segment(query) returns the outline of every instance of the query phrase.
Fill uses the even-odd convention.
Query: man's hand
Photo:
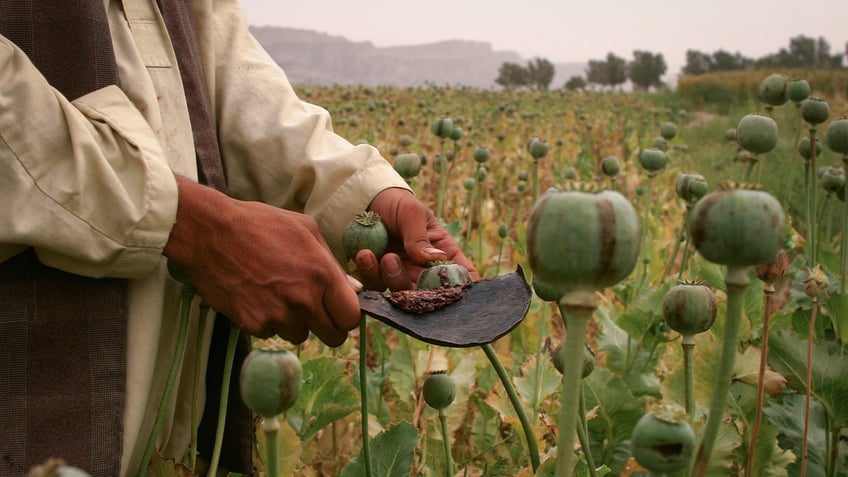
[[[178,177],[180,195],[176,222],[164,251],[190,278],[198,293],[212,308],[226,315],[250,334],[261,337],[268,337],[276,334],[293,343],[303,342],[311,331],[329,346],[337,346],[345,341],[348,331],[357,326],[361,318],[356,290],[362,286],[345,273],[330,251],[314,220],[303,214],[287,211],[261,203],[237,201],[206,187]]]
[[[474,280],[479,280],[480,276],[473,264],[465,257],[452,237],[439,223],[432,213],[408,191],[400,188],[389,188],[378,194],[370,204],[369,209],[379,214],[390,236],[389,246],[386,254],[378,261],[375,255],[369,250],[362,250],[356,255],[355,263],[366,288],[378,290],[390,289],[395,290],[412,288],[420,271],[431,262],[437,260],[450,260],[466,267]]]

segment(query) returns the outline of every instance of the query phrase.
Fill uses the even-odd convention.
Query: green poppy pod
[[[662,170],[666,165],[666,155],[662,150],[651,148],[649,148],[642,151],[639,158],[641,164],[644,169],[650,172],[656,172]]]
[[[785,235],[785,215],[781,204],[771,195],[762,191],[742,189],[730,189],[710,193],[697,202],[692,212],[692,218],[689,228],[693,243],[704,258],[714,263],[737,266],[750,266],[770,262],[780,249]]]
[[[481,166],[476,169],[474,175],[478,182],[482,182],[487,176],[488,170],[484,167]]]
[[[799,103],[808,98],[811,93],[811,88],[808,82],[803,79],[795,79],[788,82],[787,87],[787,95],[789,99],[796,103]]]
[[[678,177],[675,189],[678,196],[686,202],[693,203],[698,200],[706,194],[708,187],[705,179],[702,175],[693,173],[680,173]]]
[[[484,147],[479,147],[474,150],[473,156],[474,160],[478,163],[483,163],[487,162],[490,158],[490,153],[488,148]]]
[[[771,118],[766,116],[755,114],[750,114],[743,117],[738,124],[736,130],[737,141],[742,148],[755,154],[761,154],[769,152],[777,145],[778,135],[778,128],[776,122]]]
[[[525,191],[527,186],[525,181],[519,181],[516,187],[516,190],[519,192],[523,192]]]
[[[443,372],[435,372],[427,377],[424,382],[422,391],[425,402],[431,407],[437,410],[442,410],[448,407],[455,399],[456,389],[454,381],[449,375]]]
[[[670,328],[684,336],[692,336],[709,330],[715,321],[717,310],[716,301],[712,290],[706,286],[693,284],[682,284],[672,287],[666,294],[663,301],[662,310],[664,319]]]
[[[526,171],[520,171],[518,174],[518,180],[523,181],[527,181],[529,177],[528,172]]]
[[[651,147],[663,151],[668,151],[668,140],[661,136],[657,136],[653,138]]]
[[[660,133],[663,138],[667,140],[673,139],[677,135],[678,131],[676,124],[669,122],[665,122],[661,127]]]
[[[729,142],[736,142],[737,138],[737,132],[736,128],[728,128],[725,132],[725,139]]]
[[[462,265],[450,262],[435,262],[429,267],[422,269],[417,278],[416,287],[419,289],[429,289],[446,288],[454,286],[466,284],[472,281],[471,277],[467,269]]]
[[[578,175],[576,170],[573,166],[568,166],[564,168],[563,174],[565,178],[569,180],[573,180],[577,179]]]
[[[461,127],[456,126],[452,128],[450,135],[450,139],[453,141],[458,141],[462,138],[463,134],[463,131]]]
[[[414,139],[407,135],[402,135],[399,139],[399,144],[403,147],[408,147],[414,143]]]
[[[534,160],[538,160],[545,156],[548,153],[549,147],[548,143],[534,136],[527,144],[527,149],[531,155]]]
[[[811,160],[812,156],[812,143],[809,136],[805,136],[798,142],[798,151],[801,156],[807,160]],[[817,157],[821,155],[822,148],[823,146],[821,141],[817,138],[815,139],[816,153]]]
[[[788,99],[787,90],[788,84],[784,76],[779,74],[771,74],[760,83],[758,90],[758,94],[759,98],[762,102],[771,106],[782,106]]]
[[[830,109],[827,101],[819,98],[808,98],[801,103],[800,110],[801,116],[809,125],[814,126],[824,122],[829,118],[830,113]]]
[[[388,244],[388,233],[379,216],[376,212],[370,211],[364,211],[357,214],[344,230],[342,240],[344,249],[348,258],[353,259],[360,250],[369,249],[379,258],[384,254]]]
[[[395,158],[395,163],[394,167],[400,176],[407,180],[415,177],[419,174],[421,166],[421,160],[419,155],[415,153],[404,153],[402,154],[398,154]]]
[[[534,205],[526,232],[527,253],[530,266],[540,279],[555,286],[562,287],[568,292],[581,290],[593,291],[615,284],[631,273],[635,266],[639,253],[640,230],[638,217],[634,208],[624,196],[614,191],[605,191],[595,194],[576,191],[547,193]]]
[[[498,235],[500,239],[504,239],[507,237],[508,233],[508,228],[506,224],[501,224],[498,229]]]
[[[610,177],[614,177],[618,175],[620,171],[620,163],[617,157],[613,156],[608,156],[603,158],[601,162],[601,166],[602,172],[606,175]]]
[[[240,388],[242,399],[251,410],[260,415],[267,418],[275,417],[287,410],[295,403],[302,386],[302,371],[300,362],[296,355],[273,344],[265,345],[260,342],[254,350],[249,353],[242,366],[240,376]]]
[[[676,472],[688,468],[694,452],[696,440],[694,431],[686,418],[686,413],[682,409],[667,413],[659,410],[653,410],[642,417],[634,426],[631,436],[631,446],[633,456],[639,464],[651,472],[664,474]]]
[[[431,130],[438,138],[445,139],[449,138],[453,131],[453,124],[451,118],[437,118],[432,122],[431,126]]]
[[[831,122],[828,126],[825,138],[828,146],[832,151],[844,155],[848,155],[848,118],[840,118]]]
[[[586,378],[592,373],[595,368],[596,362],[596,355],[588,345],[589,344],[584,344],[583,366],[581,371],[581,375],[584,380]],[[555,369],[562,374],[565,367],[565,354],[564,347],[560,343],[552,352],[552,359]]]
[[[836,194],[844,190],[845,180],[845,175],[843,170],[841,167],[831,166],[825,169],[821,175],[820,180],[820,185],[827,193]]]
[[[544,301],[549,302],[558,302],[560,298],[564,295],[566,290],[563,287],[550,284],[539,278],[537,274],[534,274],[532,280],[532,287],[535,294]]]
[[[468,177],[470,178],[466,178],[463,182],[463,186],[466,191],[472,191],[476,182],[476,180],[472,177]]]

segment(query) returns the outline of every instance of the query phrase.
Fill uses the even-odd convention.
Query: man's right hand
[[[362,286],[345,273],[334,257],[311,217],[260,203],[240,201],[178,176],[179,200],[176,222],[163,252],[190,278],[199,295],[214,309],[224,314],[253,336],[266,337],[276,334],[293,343],[303,342],[311,331],[329,346],[337,346],[345,341],[348,331],[357,326],[361,318],[356,293]]]

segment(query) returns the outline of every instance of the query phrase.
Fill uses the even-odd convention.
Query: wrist
[[[219,220],[226,207],[226,196],[215,190],[180,176],[176,176],[178,192],[178,201],[176,219],[168,239],[163,250],[163,255],[181,265],[193,262],[193,258],[199,253],[198,246],[198,237],[215,228],[214,222]]]

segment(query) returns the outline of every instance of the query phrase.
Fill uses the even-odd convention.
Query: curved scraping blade
[[[381,292],[367,291],[359,292],[359,301],[362,312],[422,341],[446,347],[469,347],[490,343],[507,334],[521,322],[529,309],[531,298],[531,290],[524,276],[523,270],[519,266],[516,272],[476,282],[468,289],[460,300],[443,308],[424,314],[408,313],[392,305]]]

